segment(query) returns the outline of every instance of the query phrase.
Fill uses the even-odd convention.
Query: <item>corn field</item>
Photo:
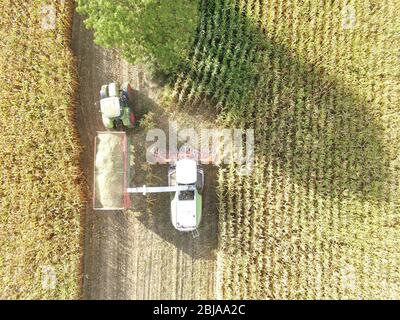
[[[80,214],[84,201],[79,162],[80,149],[75,129],[74,106],[76,83],[73,57],[69,49],[73,8],[72,1],[17,1],[3,0],[0,4],[1,13],[0,24],[0,151],[1,175],[0,198],[0,299],[56,299],[78,298],[80,294],[80,270],[81,248]]]
[[[174,87],[175,102],[181,106],[200,109],[211,102],[219,109],[218,122],[224,126],[254,128],[256,143],[255,150],[256,160],[254,169],[249,176],[238,176],[234,165],[221,167],[218,174],[219,218],[219,246],[217,264],[217,297],[227,299],[235,298],[254,299],[346,299],[400,298],[400,230],[399,193],[400,117],[399,111],[400,75],[400,22],[396,15],[400,8],[398,0],[383,1],[361,0],[340,1],[294,0],[202,0],[195,44],[186,68],[179,76]]]

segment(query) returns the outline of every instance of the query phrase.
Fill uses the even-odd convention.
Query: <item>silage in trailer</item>
[[[94,185],[93,200],[93,207],[97,210],[122,210],[129,207],[129,197],[127,193],[128,151],[128,140],[125,132],[98,132],[95,141]]]

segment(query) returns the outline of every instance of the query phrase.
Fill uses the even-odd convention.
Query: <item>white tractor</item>
[[[125,83],[120,87],[117,82],[113,82],[102,86],[100,92],[100,111],[102,115],[102,121],[105,128],[110,130],[115,129],[121,125],[127,128],[134,128],[136,121],[136,117],[134,111],[134,92],[129,83]]]
[[[175,192],[171,202],[171,220],[173,225],[177,230],[184,231],[192,231],[196,229],[200,223],[202,212],[202,195],[204,184],[204,173],[195,160],[193,159],[184,158],[177,161],[175,165],[170,167],[168,177],[169,186],[173,187],[182,186],[191,186],[192,190],[179,191]]]

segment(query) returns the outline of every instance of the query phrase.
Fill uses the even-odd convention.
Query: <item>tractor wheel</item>
[[[114,124],[113,120],[110,119],[104,116],[102,116],[102,120],[103,124],[106,129],[112,129],[114,128]]]
[[[204,178],[205,180],[204,171],[202,169],[198,169],[197,173],[197,177],[196,188],[199,194],[203,195],[205,192],[205,183]]]
[[[136,120],[134,113],[131,111],[129,115],[130,123],[129,129],[130,128],[134,128]]]

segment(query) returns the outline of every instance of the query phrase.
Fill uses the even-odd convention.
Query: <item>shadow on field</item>
[[[224,123],[238,127],[255,128],[255,157],[263,158],[288,175],[295,183],[309,188],[311,184],[318,193],[335,196],[345,194],[374,199],[382,199],[385,182],[388,176],[382,139],[382,129],[368,109],[368,101],[341,83],[340,79],[328,76],[322,68],[308,63],[295,56],[292,51],[272,39],[268,39],[256,24],[237,8],[223,7],[221,14],[229,18],[225,25],[236,25],[234,32],[224,31],[216,25],[207,31],[214,35],[209,41],[203,40],[197,54],[190,60],[195,62],[184,70],[190,80],[178,99],[188,113],[202,112],[204,106],[212,104],[219,110]],[[203,15],[207,13],[211,4],[207,1],[207,7],[202,7]],[[231,10],[236,10],[236,14],[229,14]]]

